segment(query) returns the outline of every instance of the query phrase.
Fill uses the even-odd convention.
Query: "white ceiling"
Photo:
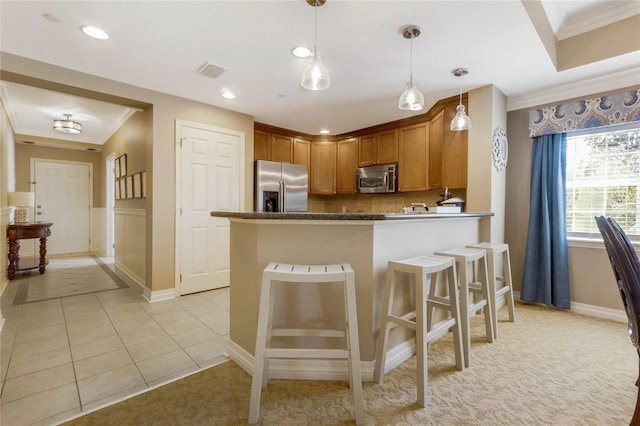
[[[0,51],[249,114],[257,121],[314,135],[324,127],[335,135],[425,112],[438,100],[457,94],[461,82],[463,91],[494,83],[508,98],[509,105],[523,105],[524,99],[580,82],[610,80],[622,74],[640,84],[640,55],[638,51],[560,72],[555,67],[520,1],[361,1],[329,0],[317,10],[318,26],[317,46],[331,75],[331,87],[316,93],[301,88],[299,79],[306,62],[291,55],[290,49],[298,45],[313,46],[314,9],[303,0],[275,1],[28,1],[0,1]],[[70,112],[86,129],[78,140],[101,144],[127,111],[66,96],[57,98],[50,92],[45,97],[13,83],[4,86],[3,98],[17,133],[48,132],[52,138],[51,120]],[[640,13],[640,0],[546,0],[542,4],[558,40]],[[397,101],[409,76],[410,42],[401,36],[401,29],[408,24],[420,25],[423,34],[413,42],[413,76],[426,99],[423,112],[399,111]],[[92,40],[78,29],[83,25],[99,26],[111,35],[107,41]],[[214,80],[196,73],[206,61],[226,69]],[[457,67],[469,67],[469,74],[459,82],[450,72]],[[221,99],[220,90],[231,89],[238,97],[234,100]]]

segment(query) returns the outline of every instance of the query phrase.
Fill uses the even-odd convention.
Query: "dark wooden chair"
[[[640,370],[640,342],[639,338],[640,324],[640,261],[636,252],[627,236],[615,220],[608,217],[601,216],[596,218],[596,223],[603,237],[604,243],[613,271],[628,319],[628,330],[632,342],[638,352]],[[639,389],[634,413],[630,425],[640,425],[640,389]]]

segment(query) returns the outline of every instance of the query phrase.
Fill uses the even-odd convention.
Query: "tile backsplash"
[[[425,203],[430,207],[436,205],[436,201],[441,198],[440,194],[443,190],[426,191],[386,194],[355,194],[333,195],[328,196],[324,195],[317,195],[309,194],[308,210],[312,212],[324,212],[328,213],[351,212],[392,213],[400,213],[403,206],[409,206],[413,203]],[[452,197],[457,197],[464,200],[466,197],[466,189],[455,189],[450,191]]]

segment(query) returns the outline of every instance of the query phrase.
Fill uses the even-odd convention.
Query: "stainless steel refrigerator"
[[[308,171],[306,166],[260,160],[255,160],[255,190],[254,210],[260,212],[302,212],[307,211],[308,191]]]

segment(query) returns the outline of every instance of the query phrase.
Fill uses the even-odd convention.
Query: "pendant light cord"
[[[314,32],[314,59],[318,58],[317,57],[316,51],[317,41],[317,13],[318,1],[320,0],[316,0],[314,6],[314,21],[315,25]]]
[[[410,41],[410,84],[413,85],[412,73],[413,67],[413,54],[412,56],[413,48],[413,41],[414,37],[412,34]]]

